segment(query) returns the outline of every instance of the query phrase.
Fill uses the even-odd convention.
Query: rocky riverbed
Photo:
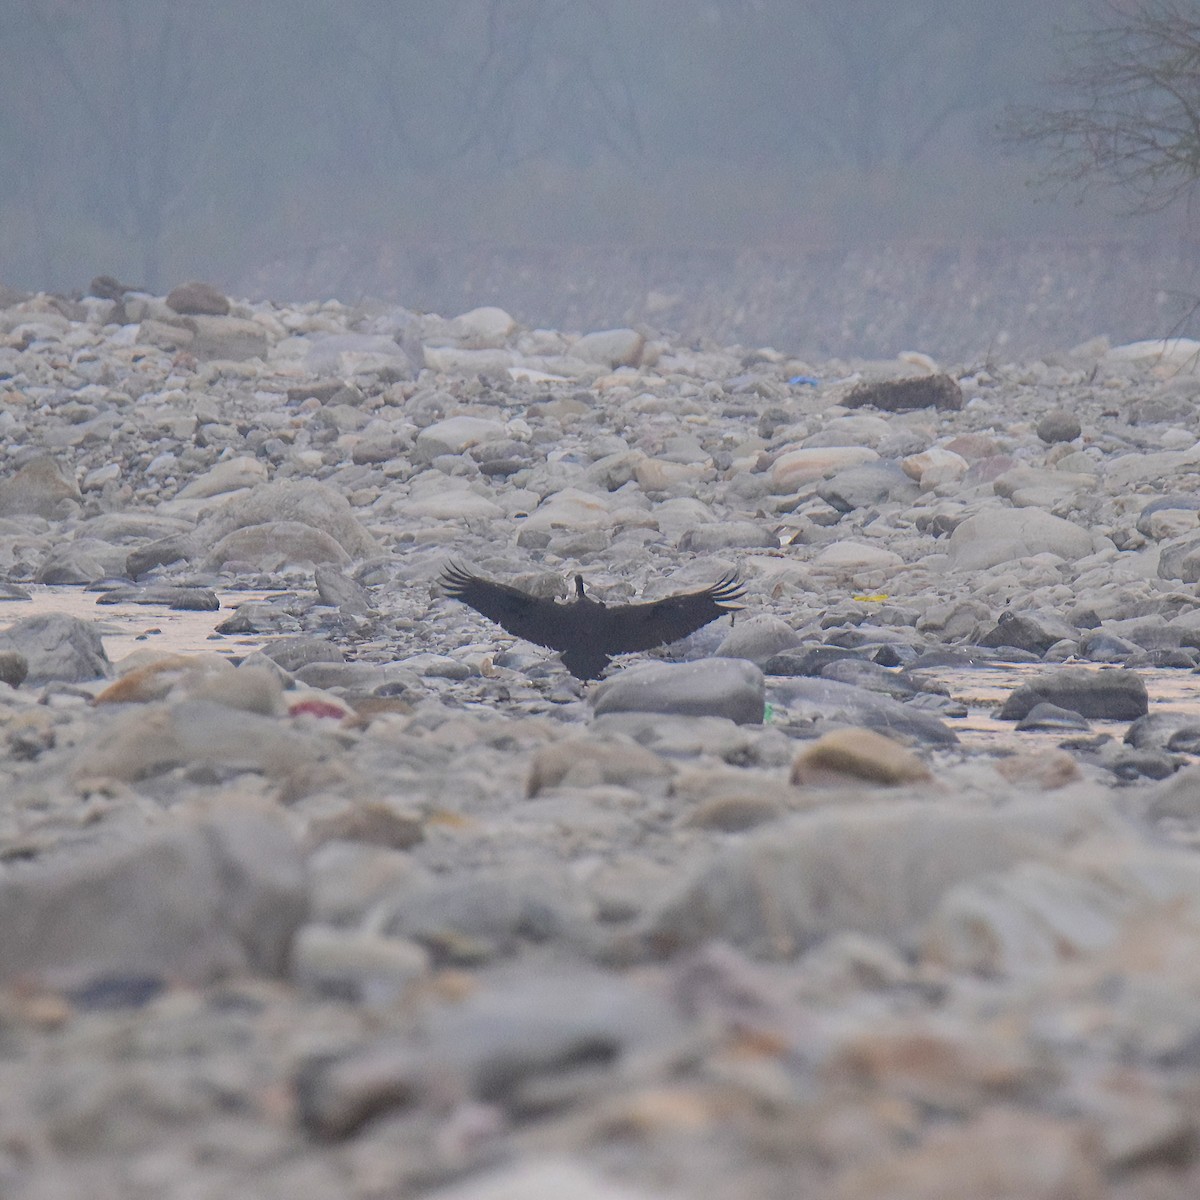
[[[239,304],[198,283],[155,298],[99,280],[84,300],[27,296],[0,310],[0,1194],[22,1200],[165,1198],[638,1200],[833,1197],[843,1200],[1182,1200],[1200,1193],[1200,524],[1200,344],[1090,342],[1037,361],[799,361],[782,348],[690,344],[640,328],[571,333],[520,328],[497,307],[445,318],[380,306]],[[746,608],[669,647],[619,659],[602,683],[580,686],[553,654],[516,639],[441,593],[436,576],[450,559],[533,593],[566,596],[574,572],[610,605],[697,589],[737,570]]]

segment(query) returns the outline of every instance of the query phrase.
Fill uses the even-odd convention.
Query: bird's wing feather
[[[604,652],[610,655],[644,650],[679,640],[721,616],[738,608],[734,602],[743,595],[744,589],[736,575],[731,574],[709,587],[697,592],[676,595],[654,602],[606,608],[604,612]]]
[[[440,581],[448,596],[461,601],[514,635],[539,645],[559,651],[567,650],[573,642],[569,606],[557,604],[552,600],[532,596],[518,589],[474,575],[460,566],[451,563],[443,571]]]

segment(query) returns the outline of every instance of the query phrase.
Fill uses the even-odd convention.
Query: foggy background
[[[1120,216],[1120,198],[1097,192],[1083,207],[1028,186],[1038,161],[1000,151],[994,132],[1008,105],[1040,101],[1061,53],[1055,31],[1104,19],[1101,3],[1033,0],[437,0],[20,0],[0,6],[0,282],[14,289],[80,291],[100,272],[160,293],[186,278],[205,278],[237,296],[387,301],[447,313],[498,302],[524,323],[579,329],[638,321],[682,333],[815,354],[892,354],[909,347],[949,356],[1063,347],[1097,334],[1120,340],[1188,331],[1199,283],[1186,210],[1145,217]]]

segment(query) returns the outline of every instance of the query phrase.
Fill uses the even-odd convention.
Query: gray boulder
[[[0,876],[0,983],[32,978],[52,985],[78,986],[92,980],[145,975],[201,984],[232,972],[249,970],[282,975],[292,934],[305,917],[307,901],[303,862],[282,820],[264,813],[225,809],[196,822],[178,822],[135,843],[86,854],[71,860],[10,869]]]
[[[764,711],[764,678],[758,667],[741,658],[714,658],[679,664],[647,665],[626,670],[600,684],[594,692],[595,712],[600,715],[622,712],[648,712],[677,715],[726,717],[740,724],[762,724]]]
[[[828,935],[846,930],[910,943],[950,887],[1040,856],[1116,819],[1106,805],[1090,795],[1058,792],[1053,803],[1029,802],[999,810],[972,810],[930,801],[847,804],[791,818],[728,848],[688,879],[650,915],[640,933],[642,950],[662,956],[719,938],[760,957],[792,958]]]
[[[0,651],[13,651],[24,659],[27,665],[26,684],[39,685],[54,681],[73,683],[107,677],[110,665],[96,624],[60,613],[46,613],[19,619],[0,635]]]
[[[1021,721],[1039,703],[1047,702],[1088,718],[1119,720],[1135,720],[1148,712],[1147,690],[1141,677],[1129,669],[1095,669],[1063,667],[1022,685],[1011,692],[1001,709],[998,719]]]

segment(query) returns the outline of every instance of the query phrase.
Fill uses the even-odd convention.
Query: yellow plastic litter
[[[858,601],[877,603],[886,602],[889,598],[888,594],[882,593],[871,593],[869,594],[854,594],[851,599]]]

